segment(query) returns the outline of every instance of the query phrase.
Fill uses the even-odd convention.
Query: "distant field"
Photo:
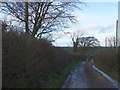
[[[89,54],[95,54],[99,53],[103,51],[108,51],[112,48],[108,47],[93,47],[95,48],[91,47],[89,48],[87,48],[86,53]],[[56,48],[61,48],[68,52],[73,53],[75,53],[73,51],[73,47],[58,47]],[[77,49],[77,53],[82,54],[81,51],[84,49],[79,47]]]
[[[91,53],[95,54],[105,51],[110,51],[111,49],[111,47],[88,47],[90,48],[86,48],[86,53],[90,52],[88,53],[91,54],[93,54]],[[63,49],[68,52],[75,53],[73,51],[73,47],[57,47],[55,48],[59,48]],[[79,47],[77,49],[77,53],[78,53],[82,54],[80,52],[84,49]],[[114,49],[115,51],[115,48],[112,48],[112,51]]]
[[[68,52],[73,53],[75,53],[73,51],[73,47],[55,47],[57,48],[61,48]]]

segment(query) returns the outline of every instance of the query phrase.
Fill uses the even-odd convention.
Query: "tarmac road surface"
[[[119,88],[115,86],[110,80],[105,77],[93,67],[93,65],[91,61],[87,61],[83,62],[77,65],[70,73],[62,86],[62,88]]]

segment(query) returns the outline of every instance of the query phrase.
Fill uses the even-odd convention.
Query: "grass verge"
[[[115,69],[113,70],[107,67],[100,65],[96,65],[97,67],[98,68],[107,74],[115,80],[119,81],[120,82],[119,78],[118,77],[118,70]]]
[[[95,66],[96,66],[101,70],[107,74],[114,79],[120,82],[120,79],[118,77],[118,61],[116,53],[115,48],[108,48],[107,50],[103,49],[104,50],[100,50],[102,51],[96,54],[94,62]]]
[[[83,61],[80,59],[73,59],[75,60],[71,60],[71,62],[70,62],[66,65],[67,66],[63,68],[60,72],[52,73],[50,76],[49,83],[48,81],[47,88],[60,88],[64,82],[64,81],[68,75],[71,70],[75,67],[75,65]]]

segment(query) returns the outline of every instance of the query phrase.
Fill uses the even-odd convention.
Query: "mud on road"
[[[72,70],[62,86],[62,88],[119,88],[117,87],[109,80],[105,77],[99,72],[94,68],[92,62],[88,61],[84,61],[86,62],[83,62],[79,64]]]

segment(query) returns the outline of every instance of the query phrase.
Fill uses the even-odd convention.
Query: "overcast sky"
[[[90,2],[86,2],[86,6],[79,6],[83,9],[82,11],[78,10],[76,10],[73,12],[77,17],[77,22],[76,24],[72,24],[71,23],[70,28],[64,30],[64,32],[72,32],[70,33],[74,32],[79,31],[79,32],[84,34],[84,36],[93,36],[97,38],[101,43],[100,43],[103,47],[105,44],[105,37],[115,36],[116,30],[116,21],[118,18],[118,4],[117,0],[116,2],[111,2],[115,0],[110,0],[110,2],[107,2],[108,1],[106,0],[106,2]],[[62,37],[58,39],[57,39],[54,44],[54,45],[59,46],[69,46],[73,45],[71,43],[71,39],[69,34],[65,35],[61,32],[59,32],[55,34]],[[93,1],[95,0],[90,0]]]

